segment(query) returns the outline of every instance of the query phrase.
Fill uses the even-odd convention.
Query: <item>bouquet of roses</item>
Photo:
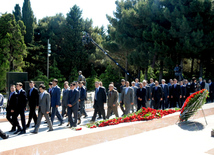
[[[186,121],[198,111],[198,109],[202,107],[206,102],[206,98],[208,97],[208,93],[210,93],[205,89],[204,88],[203,90],[196,92],[192,94],[187,98],[182,107],[180,115],[180,122],[185,121]]]

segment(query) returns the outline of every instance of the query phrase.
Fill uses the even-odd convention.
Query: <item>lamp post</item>
[[[47,77],[49,80],[49,58],[51,55],[51,44],[49,44],[49,38],[48,40],[47,47],[48,45],[47,52]]]

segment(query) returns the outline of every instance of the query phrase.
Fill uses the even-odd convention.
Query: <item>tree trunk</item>
[[[191,71],[191,75],[193,75],[194,63],[194,58],[192,58]]]
[[[203,64],[201,60],[200,62],[199,66],[200,64],[199,69],[199,77],[202,77],[203,75]]]
[[[128,52],[126,52],[126,54],[125,61],[126,65],[125,68],[127,72],[128,70],[128,60],[127,55],[128,57]],[[128,76],[129,75],[125,74],[125,80],[128,81]]]
[[[159,83],[161,83],[161,79],[163,78],[163,61],[161,59],[160,63],[160,67],[159,78]]]
[[[144,76],[145,80],[148,80],[148,68],[149,67],[145,68],[145,78]]]

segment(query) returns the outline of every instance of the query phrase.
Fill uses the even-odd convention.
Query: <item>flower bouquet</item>
[[[180,122],[185,121],[186,121],[198,111],[198,109],[199,109],[206,103],[206,99],[208,96],[208,91],[205,89],[198,91],[190,95],[186,100],[183,105],[181,109],[181,112],[179,118],[180,118]]]

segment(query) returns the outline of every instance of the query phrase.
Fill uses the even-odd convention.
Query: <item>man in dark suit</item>
[[[123,78],[121,81],[120,92],[120,96],[122,93],[125,86],[126,88],[125,81]],[[125,112],[123,98],[121,103],[120,101],[120,107],[123,113],[122,116],[123,116]]]
[[[85,110],[85,104],[86,94],[86,90],[83,86],[83,82],[81,80],[79,83],[79,90],[78,88],[80,95],[79,100],[80,108],[80,112],[82,116],[83,114],[85,119],[87,116],[88,116]]]
[[[57,117],[60,122],[59,126],[60,126],[64,123],[63,119],[58,110],[59,105],[60,107],[60,102],[61,90],[59,86],[57,85],[58,81],[57,79],[54,79],[52,82],[53,85],[51,93],[51,104],[52,110],[51,119],[52,125],[55,117],[56,115]]]
[[[37,120],[37,116],[35,112],[36,108],[37,105],[38,107],[39,99],[39,93],[37,88],[35,88],[35,85],[34,81],[30,81],[29,83],[30,89],[28,92],[28,96],[29,106],[30,109],[28,122],[26,126],[27,129],[28,127],[29,129],[30,125],[32,119],[32,117],[36,126]],[[33,127],[35,127],[34,125]]]
[[[116,117],[119,117],[117,108],[118,106],[118,92],[114,89],[114,85],[112,84],[110,84],[109,87],[108,95],[108,99],[107,106],[108,104],[107,114],[107,118],[108,120],[110,116],[112,111],[113,111]]]
[[[40,123],[41,125],[41,120],[43,116],[44,115],[48,124],[49,130],[47,131],[53,131],[53,129],[52,124],[48,115],[50,111],[50,95],[45,89],[45,85],[43,84],[42,83],[39,87],[40,94],[39,97],[39,103],[38,107],[39,105],[38,117],[36,125],[34,131],[30,133],[32,133],[37,134],[39,129]]]
[[[205,83],[206,82],[202,81],[202,77],[199,77],[199,82],[200,86],[199,90],[201,90],[205,88]]]
[[[152,94],[153,88],[155,85],[153,78],[150,79],[150,85],[149,83],[150,89],[150,98],[151,96],[150,100],[151,98],[150,103],[150,108],[152,108],[154,100],[153,102],[152,98]]]
[[[174,79],[174,84],[172,86],[171,91],[171,95],[172,101],[171,108],[173,108],[177,106],[177,102],[180,108],[181,108],[180,98],[182,98],[182,93],[180,85],[177,83],[177,79]]]
[[[145,87],[143,87],[143,83],[139,83],[139,88],[138,88],[136,93],[138,106],[136,107],[138,107],[137,110],[137,111],[141,109],[142,107],[146,107],[146,103],[147,99],[145,98],[147,98],[146,94],[147,96],[147,91]]]
[[[151,98],[151,91],[150,87],[145,79],[144,81],[143,79],[143,88],[147,89],[146,90],[146,101],[145,106],[146,108],[151,106],[150,105],[151,100],[150,102]]]
[[[19,127],[18,130],[13,134],[15,134],[19,133],[19,135],[27,133],[26,132],[25,116],[25,111],[27,102],[27,98],[25,90],[22,89],[23,85],[21,82],[19,82],[16,84],[17,94],[18,101],[17,104],[17,109],[15,109],[15,115],[14,120],[16,117],[16,120],[19,115],[21,116],[22,129],[20,133],[20,131]],[[16,126],[19,126],[19,124],[20,123],[16,122]]]
[[[72,83],[70,88],[71,88],[69,92],[68,101],[68,105],[67,103],[68,109],[68,119],[70,123],[70,127],[76,127],[77,125],[78,110],[79,108],[79,95],[80,95],[78,90],[74,88],[76,88],[76,83]],[[74,120],[73,122],[72,114],[74,114]]]
[[[181,93],[182,96],[180,100],[181,104],[181,108],[182,107],[184,102],[185,102],[186,96],[186,88],[187,90],[186,85],[183,84],[183,81],[180,81]]]
[[[159,82],[157,81],[155,81],[155,85],[152,90],[152,97],[154,109],[159,109],[160,105],[160,100],[161,102],[163,98],[162,89],[159,85]]]
[[[94,107],[95,111],[94,109],[94,113],[91,121],[94,122],[97,114],[99,111],[102,115],[104,120],[106,119],[105,114],[104,105],[106,102],[106,92],[104,88],[105,87],[101,87],[99,82],[95,82],[95,94]]]
[[[13,120],[14,120],[13,116],[14,117],[13,113],[14,115],[14,110],[11,109],[14,109],[14,105],[16,106],[18,101],[17,96],[15,85],[11,85],[10,90],[12,92],[10,92],[7,104],[6,112],[7,111],[6,117],[7,119],[11,124],[12,125],[12,129],[8,132],[12,132],[16,131],[16,125]]]
[[[168,103],[169,95],[169,86],[165,83],[165,79],[162,79],[162,84],[160,86],[162,89],[163,96],[163,100],[161,102],[161,106],[160,109],[161,107],[164,111],[164,109],[169,107],[169,101]]]
[[[62,99],[62,119],[64,116],[67,112],[66,113],[68,101],[69,92],[70,90],[68,81],[65,81],[64,84],[63,94]]]
[[[193,77],[192,81],[193,81],[191,85],[191,89],[190,94],[193,93],[195,93],[197,91],[198,87],[197,81],[195,77]]]

